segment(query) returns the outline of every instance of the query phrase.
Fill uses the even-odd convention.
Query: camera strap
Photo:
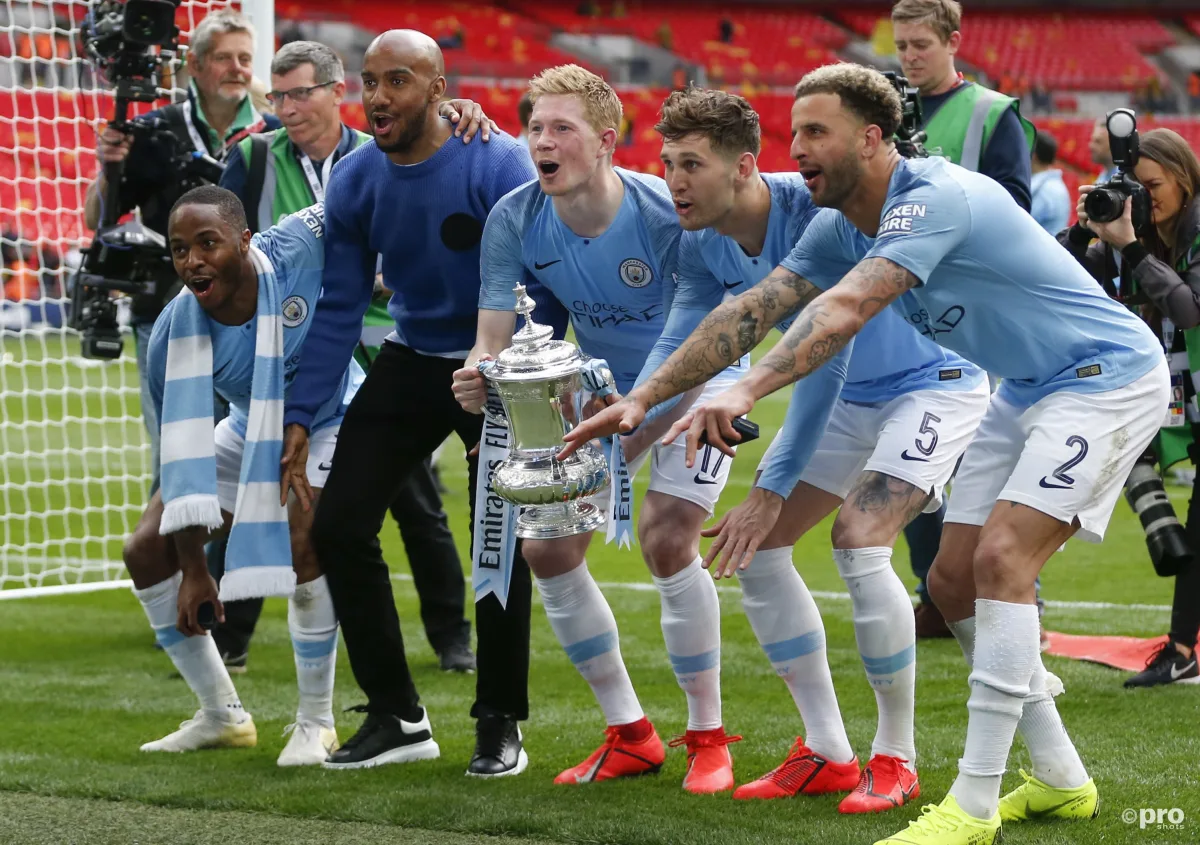
[[[318,179],[313,163],[307,154],[300,153],[299,160],[316,202],[323,203],[325,198],[325,186],[328,182],[336,151],[326,158],[322,167],[321,179]]]

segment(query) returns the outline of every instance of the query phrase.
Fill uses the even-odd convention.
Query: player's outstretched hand
[[[586,419],[573,429],[565,434],[563,438],[565,445],[558,455],[559,460],[563,460],[579,448],[593,439],[611,436],[617,434],[628,434],[644,421],[646,410],[636,399],[626,396]]]
[[[439,113],[455,125],[455,137],[461,137],[464,144],[470,143],[478,131],[482,141],[486,144],[490,139],[491,133],[500,131],[500,127],[485,114],[481,105],[470,99],[456,98],[443,103],[439,108]]]
[[[755,487],[746,500],[722,516],[714,526],[701,531],[701,536],[715,538],[702,564],[707,569],[716,561],[711,573],[714,579],[732,578],[738,570],[746,569],[760,545],[774,527],[784,501],[778,494]]]
[[[281,468],[281,485],[280,504],[286,506],[290,489],[294,490],[305,512],[309,511],[313,498],[313,492],[308,480],[306,470],[309,452],[309,440],[308,433],[302,425],[294,423],[286,427]]]
[[[487,398],[487,386],[486,381],[477,365],[478,361],[492,360],[492,356],[485,354],[478,358],[475,364],[456,370],[452,375],[452,392],[455,398],[464,409],[470,413],[481,414],[486,404]]]
[[[200,625],[199,610],[204,603],[211,602],[215,610],[216,622],[225,622],[223,607],[219,600],[217,584],[205,567],[184,567],[177,600],[177,630],[186,636],[202,636],[206,634],[205,629]]]
[[[663,445],[669,445],[682,433],[686,432],[686,466],[692,468],[703,435],[708,443],[731,457],[735,454],[732,444],[736,444],[742,439],[733,427],[732,422],[735,418],[747,415],[754,407],[754,398],[738,384],[692,410],[677,421],[662,440]]]

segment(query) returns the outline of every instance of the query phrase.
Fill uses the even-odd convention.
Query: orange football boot
[[[919,797],[920,789],[917,774],[909,769],[902,758],[883,755],[874,755],[863,769],[861,778],[853,792],[840,802],[839,811],[844,814],[877,813],[899,807]]]
[[[659,773],[665,758],[665,749],[652,724],[648,720],[642,719],[648,732],[640,740],[631,740],[623,737],[623,729],[630,726],[610,726],[605,730],[606,737],[604,743],[581,763],[562,772],[555,779],[555,784],[580,784],[597,782],[611,779]],[[624,729],[626,736],[631,732]]]
[[[732,758],[727,746],[743,737],[726,735],[723,726],[715,729],[698,731],[688,730],[683,736],[674,738],[669,743],[670,747],[686,745],[688,756],[687,772],[682,785],[685,790],[694,794],[710,794],[730,790],[734,785]]]
[[[733,793],[733,798],[738,800],[794,797],[798,794],[817,795],[853,790],[859,782],[860,773],[857,757],[846,763],[836,763],[814,752],[805,745],[802,737],[798,737],[789,752],[788,756],[780,766],[756,780],[740,787]]]

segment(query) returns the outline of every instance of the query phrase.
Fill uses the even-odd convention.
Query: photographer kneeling
[[[1194,443],[1187,449],[1194,462],[1200,455],[1200,415],[1196,408],[1194,380],[1200,375],[1200,162],[1182,137],[1169,129],[1154,129],[1140,138],[1140,151],[1135,130],[1123,169],[1137,178],[1132,197],[1127,189],[1122,215],[1109,222],[1096,221],[1098,203],[1088,201],[1088,195],[1104,185],[1083,186],[1077,209],[1078,223],[1058,235],[1060,241],[1114,297],[1140,309],[1149,326],[1158,330],[1170,359],[1174,386],[1187,392],[1186,422],[1190,424]],[[1176,575],[1169,641],[1148,661],[1145,670],[1125,681],[1125,687],[1139,687],[1173,683],[1200,683],[1195,650],[1200,621],[1200,493],[1200,476],[1194,483],[1186,520],[1186,537],[1169,535],[1179,530],[1151,463],[1136,466],[1127,490],[1147,529],[1147,538],[1159,575]],[[1151,519],[1150,508],[1157,508],[1168,521]],[[1121,139],[1112,137],[1113,119],[1109,117],[1110,136],[1116,152]],[[1139,472],[1152,482],[1146,497]],[[1088,245],[1097,235],[1101,242]]]

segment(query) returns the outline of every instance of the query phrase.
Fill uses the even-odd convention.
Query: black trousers
[[[367,696],[369,709],[412,718],[419,699],[408,667],[388,570],[377,539],[383,520],[402,483],[452,431],[468,450],[476,445],[482,430],[483,417],[465,412],[452,397],[450,376],[464,362],[422,355],[399,344],[385,343],[347,412],[340,431],[332,468],[315,515],[313,541],[331,592],[355,678]],[[472,716],[498,712],[519,719],[527,719],[531,583],[530,573],[518,547],[506,610],[492,594],[476,604],[478,682]],[[479,461],[468,459],[472,508]]]
[[[1172,608],[1170,637],[1175,641],[1194,648],[1200,631],[1200,474],[1194,482],[1186,520],[1186,529],[1193,552],[1193,556],[1189,564],[1176,575]]]
[[[461,564],[433,473],[431,459],[426,458],[402,484],[389,509],[398,526],[409,560],[418,597],[423,626],[430,645],[437,653],[454,644],[470,645],[470,623],[465,616],[465,585]],[[213,634],[220,652],[236,656],[247,652],[263,606],[263,599],[247,599],[224,603],[225,621],[214,629]],[[223,538],[210,544],[208,559],[210,571],[218,581],[224,572],[224,552],[226,540]]]

